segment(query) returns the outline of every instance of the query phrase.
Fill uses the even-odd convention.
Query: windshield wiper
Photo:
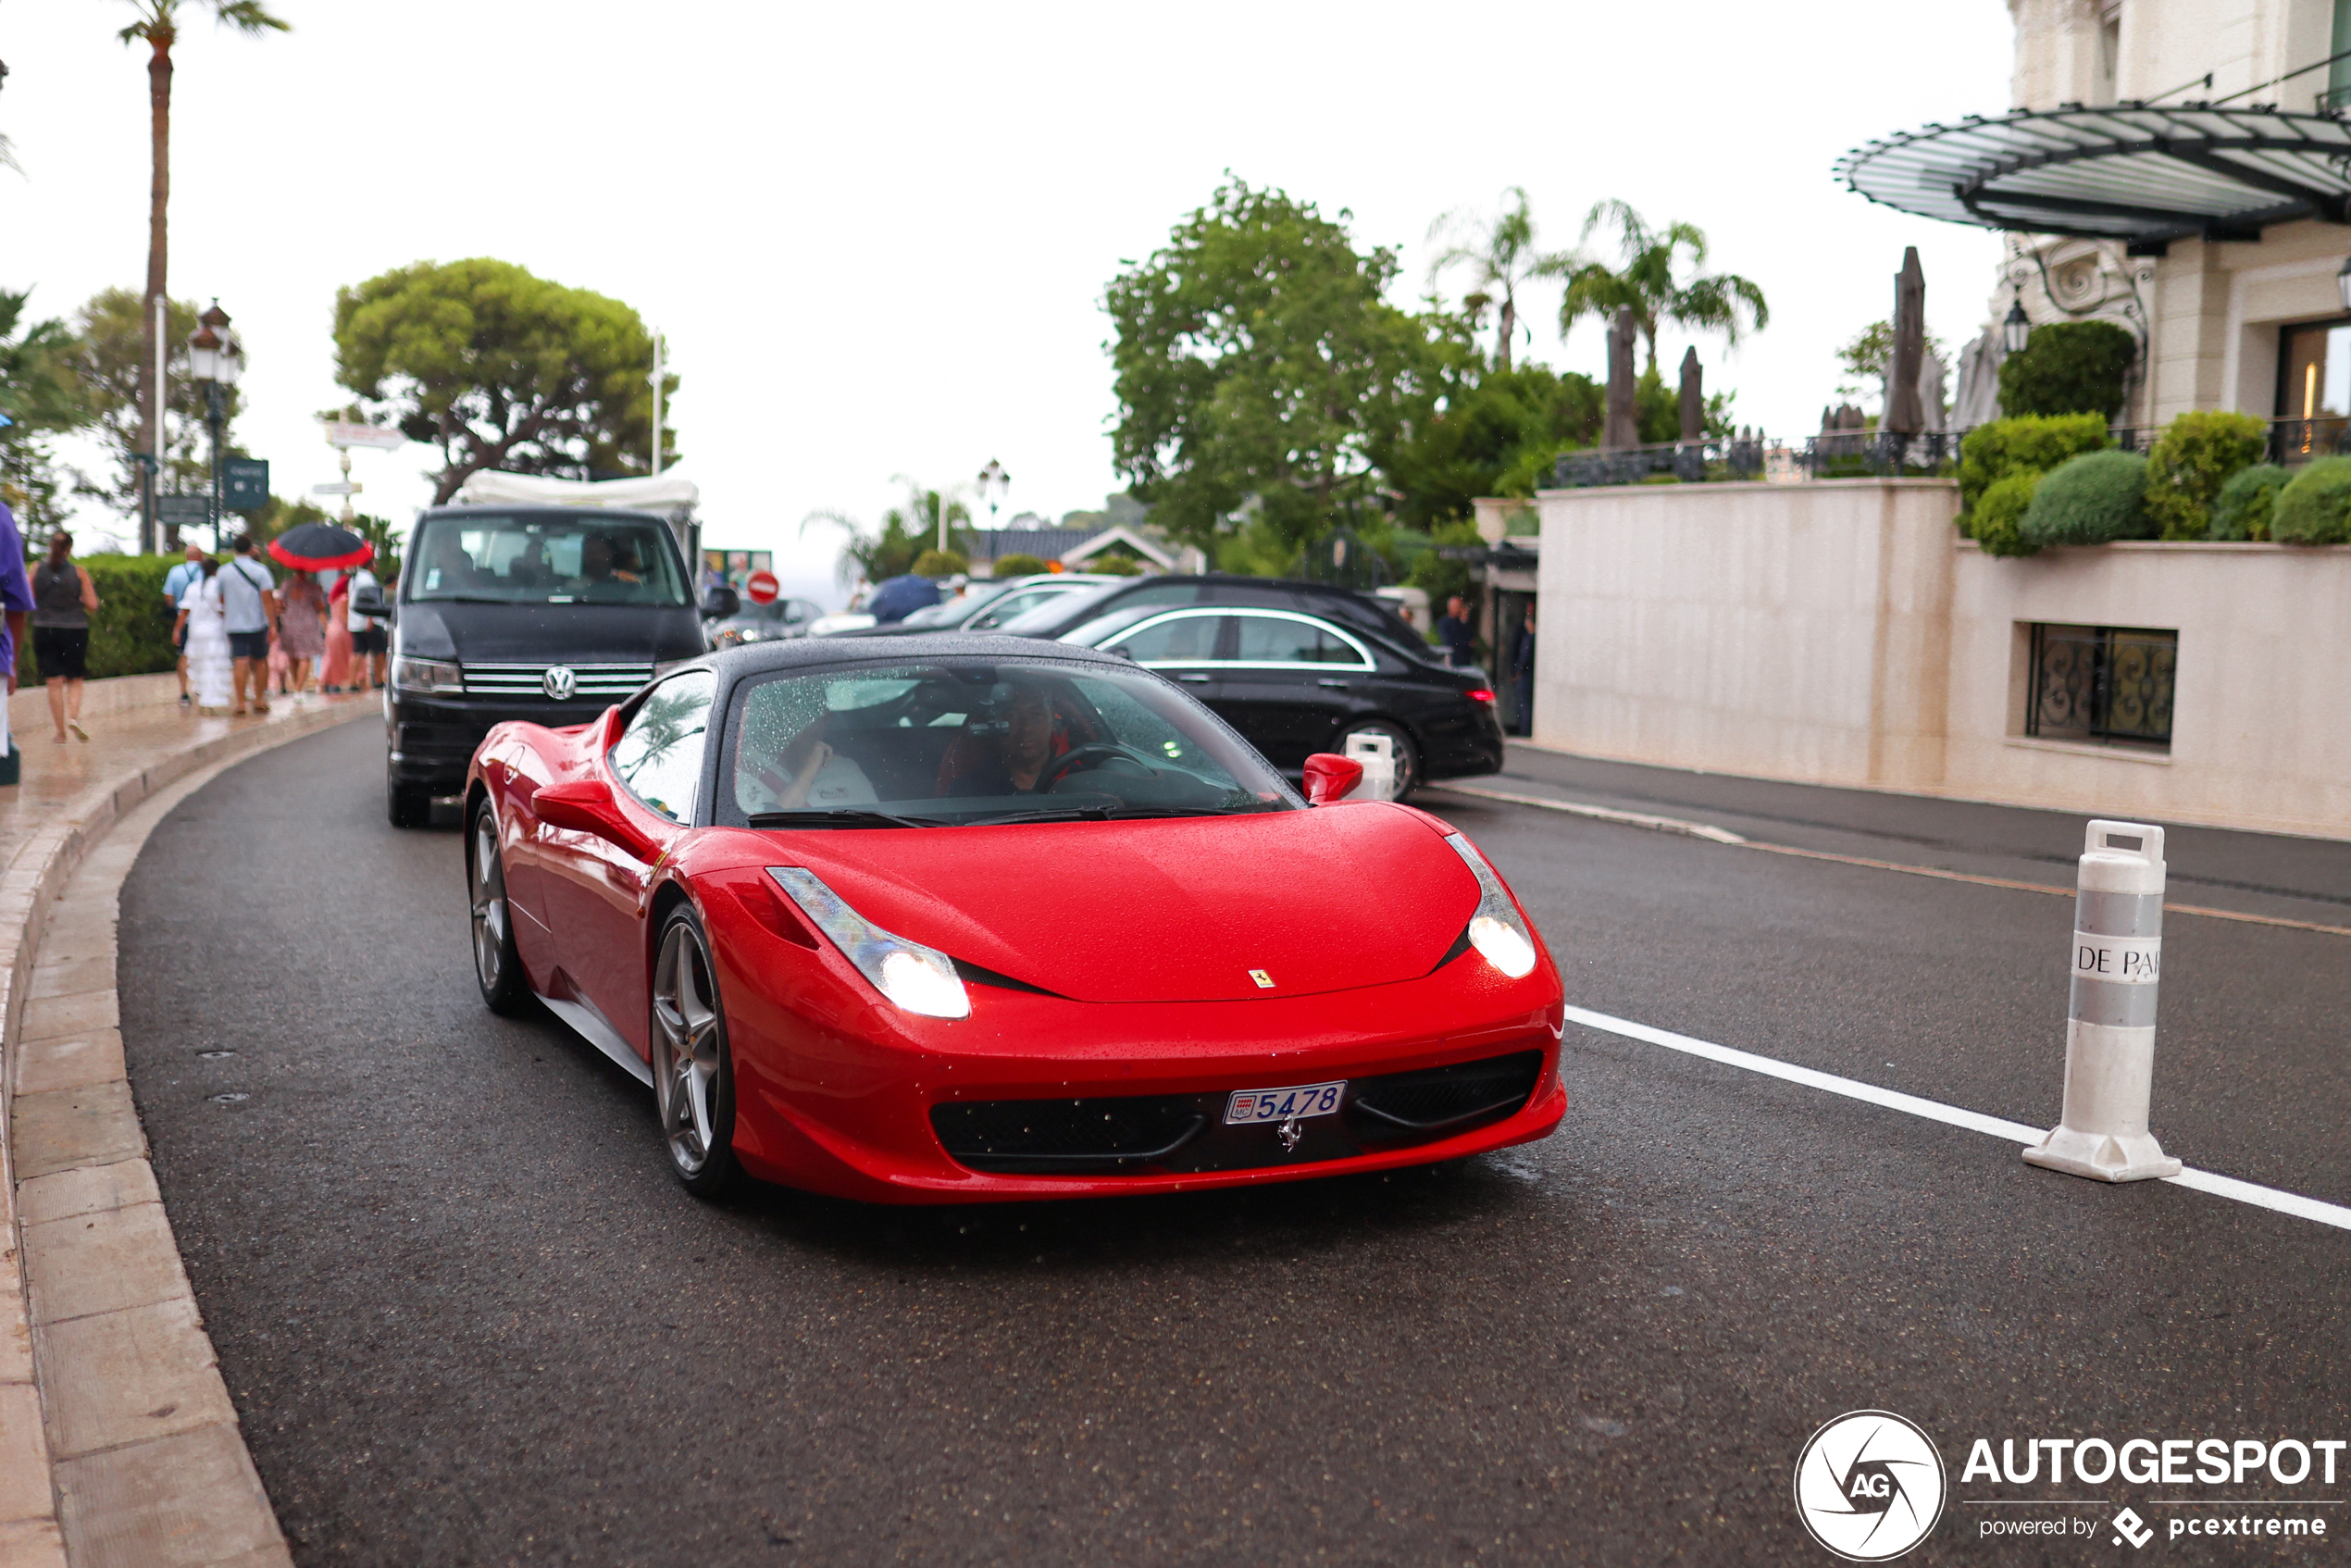
[[[869,827],[920,828],[942,826],[938,819],[907,816],[859,808],[779,810],[749,814],[747,822],[753,829],[770,829],[803,827]]]
[[[1068,807],[1016,813],[1001,815],[967,818],[967,825],[1005,825],[1034,822],[1076,820],[1107,820],[1111,815],[1111,808],[1102,806]]]

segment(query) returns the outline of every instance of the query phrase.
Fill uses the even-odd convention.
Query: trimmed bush
[[[2312,545],[2351,542],[2351,457],[2330,457],[2308,463],[2278,492],[2270,524],[2271,538],[2283,542]]]
[[[2011,416],[2052,416],[2092,412],[2110,423],[2124,405],[2129,370],[2137,357],[2138,342],[2131,332],[2108,321],[2057,323],[2034,329],[2023,352],[2005,358],[1998,370],[1999,400],[2003,413]]]
[[[1963,437],[1959,472],[1964,512],[1970,515],[1989,487],[2007,476],[2026,471],[2047,473],[2079,454],[2104,449],[2110,442],[2106,420],[2096,415],[2080,414],[2068,416],[2008,417],[1978,427]]]
[[[1050,569],[1048,564],[1040,558],[1029,554],[1016,553],[996,558],[991,568],[991,575],[1001,579],[1044,574]]]
[[[1089,572],[1123,577],[1141,575],[1142,566],[1134,557],[1122,552],[1109,551],[1094,556],[1079,564],[1077,569]]]
[[[929,548],[922,551],[911,567],[913,575],[936,579],[968,572],[968,564],[964,556],[955,552]]]
[[[2250,415],[2216,411],[2181,413],[2165,429],[2150,451],[2146,504],[2164,540],[2196,540],[2209,537],[2212,507],[2223,484],[2235,474],[2258,462],[2266,447],[2266,422]]]
[[[91,636],[86,666],[90,679],[174,669],[177,658],[170,641],[175,612],[165,604],[162,593],[165,577],[183,557],[95,554],[75,558],[89,571],[101,604],[91,618]],[[19,682],[25,686],[42,683],[30,648],[30,627],[17,655]]]
[[[2023,539],[2037,548],[2062,545],[2096,545],[2118,540],[2150,538],[2154,528],[2145,504],[2148,460],[2133,453],[2106,450],[2075,456],[2047,474],[2036,488],[2019,527]]]
[[[1973,515],[1974,537],[1986,554],[2002,556],[2019,556],[2032,554],[2039,547],[2024,538],[2020,525],[2044,476],[2038,469],[2025,469],[2004,477],[1991,485],[1979,499]]]
[[[2212,505],[2209,539],[2224,541],[2266,541],[2271,537],[2271,520],[2278,493],[2292,477],[2290,471],[2275,464],[2259,464],[2239,470],[2221,486]]]

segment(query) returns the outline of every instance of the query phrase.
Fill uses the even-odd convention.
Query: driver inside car
[[[965,722],[964,732],[942,765],[941,794],[952,796],[998,796],[1034,792],[1051,782],[1050,765],[1070,747],[1065,727],[1047,691],[1036,685],[1018,681],[989,710],[975,711]]]

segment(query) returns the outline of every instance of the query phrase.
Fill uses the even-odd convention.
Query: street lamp
[[[1000,504],[1009,490],[1010,477],[998,460],[991,458],[976,479],[981,495],[988,503],[991,528],[994,523]]]
[[[199,319],[198,330],[189,338],[192,375],[205,387],[206,420],[211,438],[211,478],[208,511],[216,552],[220,547],[222,487],[221,444],[228,408],[228,392],[241,377],[243,358],[240,342],[230,326],[230,317],[218,305],[217,297]]]
[[[2021,307],[2021,298],[2012,299],[2011,307],[2003,323],[2004,342],[2007,353],[2013,355],[2021,353],[2026,347],[2032,329],[2031,321]]]

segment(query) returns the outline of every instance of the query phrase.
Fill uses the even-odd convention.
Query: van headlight
[[[790,898],[885,997],[904,1011],[925,1016],[955,1019],[969,1016],[969,997],[948,955],[879,928],[860,915],[814,873],[800,867],[768,867],[768,873]]]
[[[463,693],[462,666],[454,662],[422,659],[404,654],[395,657],[392,662],[391,685],[399,690],[429,693]]]
[[[1536,950],[1531,934],[1500,880],[1485,858],[1459,833],[1449,835],[1445,841],[1462,857],[1477,879],[1482,896],[1466,931],[1471,945],[1499,973],[1511,979],[1526,977],[1536,965]]]

